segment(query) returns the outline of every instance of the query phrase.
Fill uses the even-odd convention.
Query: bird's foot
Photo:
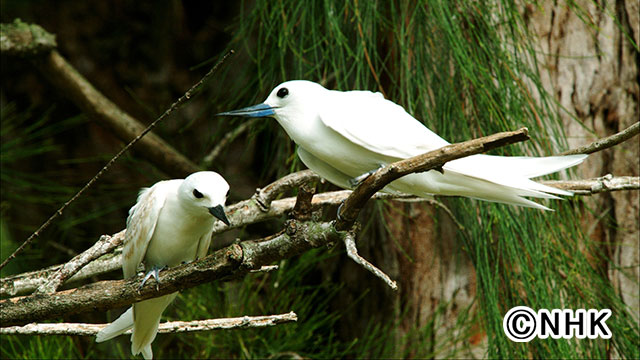
[[[156,283],[156,290],[159,290],[159,274],[160,270],[164,270],[168,266],[165,266],[161,268],[157,266],[153,266],[153,268],[147,272],[145,276],[142,281],[142,282],[138,289],[140,291],[143,287],[147,280],[152,277],[155,279]]]
[[[340,214],[341,212],[341,210],[345,202],[345,200],[343,200],[338,207],[336,217],[338,221],[342,221],[343,220]]]
[[[348,180],[349,185],[353,188],[355,188],[358,186],[374,173],[385,166],[386,165],[380,164],[378,168],[369,171],[365,173],[355,177]]]

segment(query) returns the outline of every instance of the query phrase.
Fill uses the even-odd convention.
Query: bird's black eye
[[[289,93],[288,89],[284,87],[278,90],[277,95],[278,97],[282,98],[286,97]]]
[[[199,198],[203,198],[204,196],[203,194],[196,189],[194,189],[193,192],[194,197]]]
[[[228,197],[230,191],[229,189],[226,193],[225,197]]]

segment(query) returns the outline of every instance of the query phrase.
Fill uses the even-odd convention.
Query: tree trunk
[[[626,37],[631,37],[635,43],[639,42],[639,10],[637,0],[626,0],[601,3],[585,2],[579,5],[588,11],[588,20],[593,22],[592,28],[565,5],[546,2],[544,8],[537,10],[527,9],[530,27],[538,36],[540,70],[545,88],[552,94],[569,113],[561,113],[571,149],[623,130],[639,120],[639,77],[638,68],[640,56]],[[638,320],[638,285],[640,260],[638,251],[639,227],[639,191],[624,191],[593,196],[587,204],[596,211],[592,214],[585,213],[584,224],[593,224],[590,235],[593,240],[601,243],[614,262],[602,265],[620,292],[624,301],[634,312],[634,316]],[[636,136],[624,143],[604,151],[593,154],[578,169],[578,178],[598,177],[606,174],[638,176],[640,138]]]

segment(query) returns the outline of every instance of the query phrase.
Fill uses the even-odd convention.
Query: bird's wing
[[[161,210],[167,197],[167,181],[160,181],[150,188],[142,189],[138,197],[137,203],[130,209],[127,221],[127,228],[125,234],[122,265],[125,279],[136,274],[136,269],[143,259],[150,241],[153,235],[159,216]]]
[[[449,143],[423,125],[409,114],[400,106],[386,99],[379,93],[374,93],[367,91],[350,91],[346,92],[330,91],[329,101],[319,112],[320,120],[327,126],[340,134],[352,142],[380,154],[396,158],[405,158],[421,154],[448,145]]]
[[[298,147],[297,151],[298,155],[304,164],[310,169],[311,169],[323,178],[337,186],[348,189],[352,187],[348,182],[353,178],[341,172],[329,164],[316,157],[311,153],[302,147]]]
[[[207,255],[208,251],[212,238],[213,228],[211,228],[211,230],[204,234],[199,240],[199,241],[196,253],[197,258],[200,259],[204,258]]]

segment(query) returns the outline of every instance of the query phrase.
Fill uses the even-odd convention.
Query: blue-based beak
[[[250,117],[267,117],[275,115],[274,108],[266,104],[263,103],[251,106],[236,110],[220,113],[215,115],[237,116]]]

